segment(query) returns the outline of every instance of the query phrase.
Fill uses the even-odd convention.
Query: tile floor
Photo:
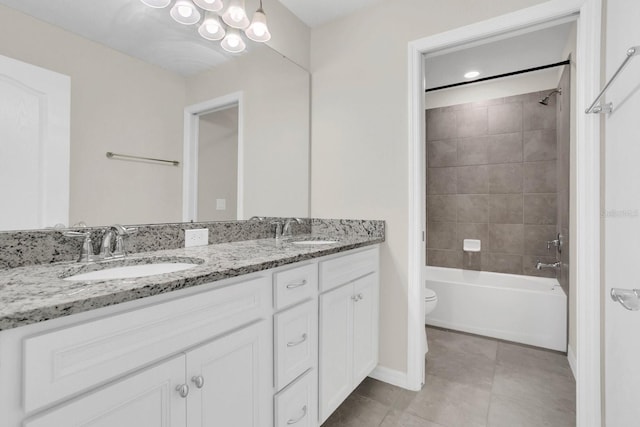
[[[429,351],[426,362],[426,384],[420,392],[412,392],[368,378],[358,387],[321,427],[544,427],[556,427],[575,426],[575,382],[564,354],[472,335],[428,327],[427,332],[429,339]]]

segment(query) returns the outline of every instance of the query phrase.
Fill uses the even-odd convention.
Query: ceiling
[[[477,78],[492,76],[554,63],[565,60],[563,53],[572,30],[573,22],[567,22],[551,26],[515,36],[491,41],[482,41],[473,46],[462,49],[441,52],[425,56],[425,88],[432,88],[465,81],[464,74],[469,71],[474,70],[481,72]]]
[[[310,27],[314,28],[334,20],[350,14],[358,10],[377,3],[379,3],[383,0],[324,0],[320,1],[308,0],[279,0],[282,4],[295,14],[298,18]]]

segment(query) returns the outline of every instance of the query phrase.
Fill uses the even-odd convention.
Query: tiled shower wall
[[[474,103],[426,110],[427,138],[427,265],[551,277],[557,276],[554,270],[537,271],[534,267],[537,259],[546,262],[555,262],[555,253],[547,251],[546,242],[555,238],[557,218],[556,156],[556,96],[552,97],[547,107],[537,102],[550,90]],[[463,253],[462,246],[465,239],[481,239],[482,249],[479,254]]]

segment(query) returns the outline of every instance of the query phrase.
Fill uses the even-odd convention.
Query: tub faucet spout
[[[562,262],[558,261],[557,261],[553,263],[543,263],[539,260],[537,260],[535,267],[537,270],[548,269],[552,269],[550,268],[556,269],[560,267]]]

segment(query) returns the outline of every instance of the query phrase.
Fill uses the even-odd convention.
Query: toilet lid
[[[432,289],[427,288],[426,287],[424,291],[425,301],[428,301],[437,299],[437,295],[436,294]]]

